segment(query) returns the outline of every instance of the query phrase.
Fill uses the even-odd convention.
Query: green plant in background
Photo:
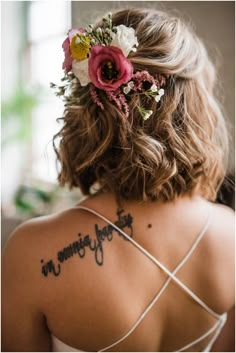
[[[2,101],[1,113],[2,119],[2,147],[14,141],[28,141],[31,136],[31,113],[33,109],[37,106],[38,102],[38,89],[33,89],[30,91],[20,84],[16,89],[12,96],[8,100]]]
[[[53,213],[71,206],[76,204],[80,200],[82,196],[79,190],[70,191],[62,188],[56,184],[46,182],[42,182],[41,180],[34,179],[30,181],[30,184],[20,184],[15,194],[14,201],[15,209],[15,213],[18,218],[23,219],[28,219],[34,217],[42,216],[48,214]]]
[[[18,190],[15,196],[15,204],[18,209],[22,211],[20,212],[25,212],[34,213],[37,208],[39,202],[44,204],[50,203],[51,199],[50,194],[43,191],[38,188],[34,187],[30,187],[25,185],[21,185]]]
[[[15,198],[15,202],[16,210],[19,216],[28,218],[38,216],[44,215],[48,207],[50,207],[53,201],[54,194],[54,190],[48,191],[44,190],[41,188],[36,186],[20,185],[16,193]]]

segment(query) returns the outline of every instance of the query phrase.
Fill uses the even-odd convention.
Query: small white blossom
[[[149,110],[145,111],[145,112],[143,116],[144,121],[145,120],[149,119],[149,118],[153,113],[153,111],[152,110]]]
[[[164,94],[164,89],[160,89],[158,92],[158,96],[157,94],[154,98],[156,102],[159,102],[161,98]]]
[[[128,85],[132,90],[134,86],[134,83],[135,82],[132,81],[128,82]]]
[[[86,59],[81,61],[73,60],[72,65],[72,71],[77,78],[79,79],[81,86],[86,86],[87,84],[91,82],[89,75],[88,68],[88,59]]]
[[[129,28],[123,25],[120,25],[116,27],[116,33],[112,33],[112,41],[110,45],[113,46],[120,48],[125,56],[127,57],[129,54],[131,50],[135,49],[135,47],[133,47],[138,45],[137,36],[136,38],[135,32],[133,28]]]
[[[131,88],[128,86],[127,86],[123,88],[123,92],[126,94],[128,94],[130,92]]]
[[[134,82],[133,81],[129,81],[131,82],[128,82],[127,86],[123,88],[123,92],[126,94],[128,94],[131,90],[131,88],[132,90],[134,86]]]
[[[156,102],[159,102],[161,98],[161,96],[160,95],[156,95],[154,98]]]
[[[152,92],[157,92],[157,85],[155,84],[153,84],[150,89]]]
[[[159,97],[160,96],[163,96],[164,94],[164,89],[160,89],[158,92]]]

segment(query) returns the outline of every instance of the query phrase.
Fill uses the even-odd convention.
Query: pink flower
[[[70,47],[70,41],[68,36],[64,41],[62,45],[62,47],[64,51],[65,57],[62,68],[68,72],[70,71],[72,67],[72,63],[73,59],[71,56]]]
[[[119,48],[111,46],[106,46],[96,45],[92,47],[90,52],[89,65],[89,75],[92,82],[95,86],[105,91],[114,91],[124,83],[130,80],[132,76],[133,72],[133,67],[130,61],[127,59]]]
[[[78,33],[83,33],[86,31],[82,28],[78,28],[80,29],[72,29],[68,31],[68,35],[66,39],[64,41],[62,45],[62,47],[64,51],[65,57],[62,68],[68,72],[72,69],[72,63],[73,59],[71,56],[70,44],[72,40],[73,37]]]
[[[100,100],[96,91],[96,90],[95,86],[91,84],[89,87],[89,90],[91,95],[94,102],[95,103],[103,110],[104,110],[104,106],[102,102]]]

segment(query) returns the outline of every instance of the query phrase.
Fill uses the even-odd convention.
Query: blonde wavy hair
[[[133,96],[129,104],[130,114],[128,118],[103,95],[104,112],[95,104],[86,88],[79,107],[66,107],[63,118],[63,126],[59,133],[54,136],[54,148],[61,166],[58,178],[61,185],[68,184],[70,188],[79,187],[84,194],[90,194],[93,183],[98,182],[102,190],[113,192],[118,200],[124,199],[139,200],[155,200],[170,201],[181,195],[197,193],[210,200],[215,200],[217,191],[223,180],[226,170],[228,150],[228,139],[224,119],[214,94],[216,79],[215,69],[202,42],[182,20],[162,12],[148,9],[127,9],[113,13],[112,18],[114,26],[122,24],[135,29],[139,44],[137,51],[130,54],[129,59],[132,63],[135,71],[147,70],[151,75],[161,74],[166,77],[165,94],[158,105],[154,102],[152,108],[153,114],[147,121],[143,121],[136,109],[137,104],[144,106],[145,102],[138,96]],[[55,141],[59,138],[58,148]]]

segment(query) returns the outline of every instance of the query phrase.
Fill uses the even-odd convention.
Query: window
[[[62,115],[63,109],[63,104],[58,97],[55,97],[53,92],[50,88],[50,82],[58,83],[63,74],[62,69],[62,65],[64,58],[62,46],[66,34],[71,25],[71,2],[65,1],[38,1],[33,1],[28,3],[28,29],[29,51],[29,74],[30,82],[33,86],[40,87],[37,96],[39,103],[32,113],[32,174],[33,178],[40,179],[45,181],[54,182],[56,179],[55,156],[52,145],[52,137],[59,129],[59,125],[55,120]]]

